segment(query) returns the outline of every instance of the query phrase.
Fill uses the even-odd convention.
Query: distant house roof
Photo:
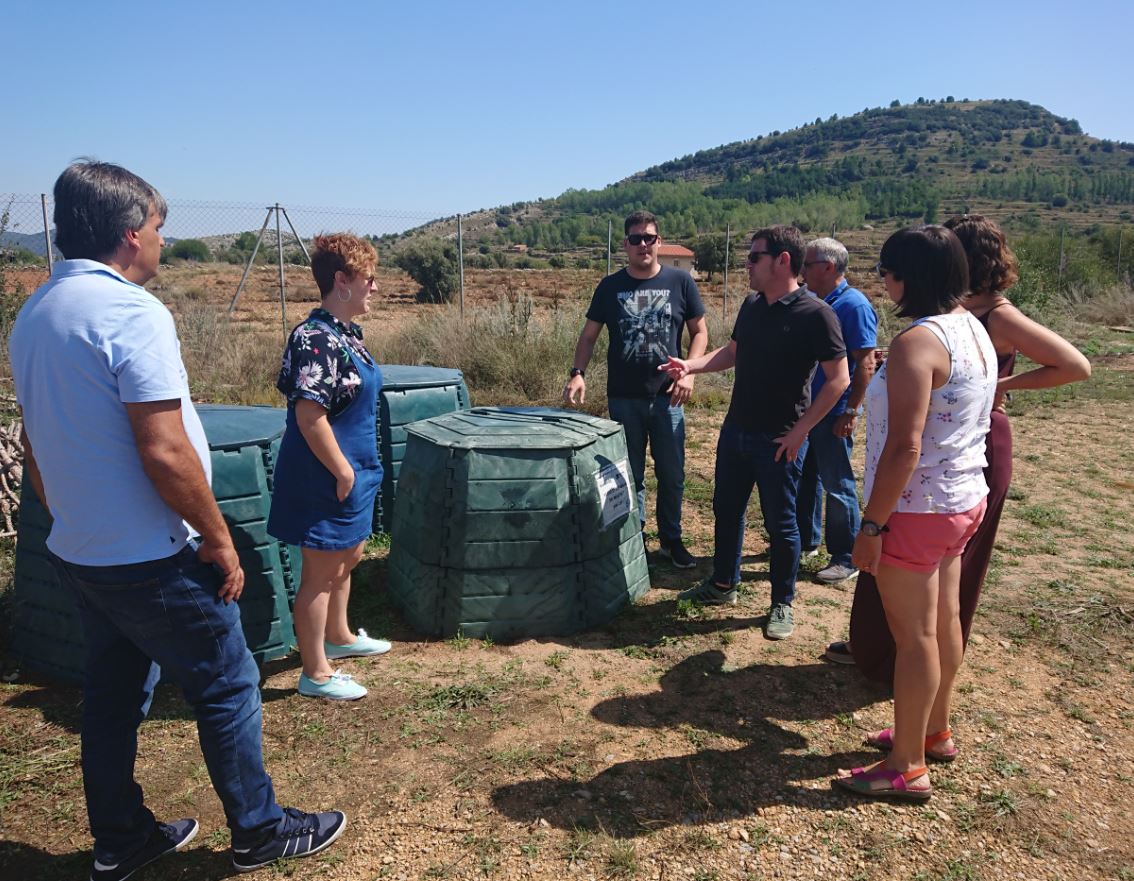
[[[658,257],[685,257],[692,258],[695,256],[693,251],[680,245],[664,243],[658,246]]]

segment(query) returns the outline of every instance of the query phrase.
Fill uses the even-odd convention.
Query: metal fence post
[[[1062,289],[1064,269],[1064,259],[1065,253],[1064,248],[1066,225],[1064,222],[1060,229],[1060,239],[1057,288]]]
[[[1120,226],[1118,233],[1117,249],[1116,272],[1116,279],[1120,284],[1122,281],[1122,273],[1121,269],[1123,236],[1124,228]]]
[[[283,253],[281,225],[281,209],[279,203],[275,203],[278,260],[280,288],[281,317],[283,332],[286,338],[288,331],[286,313],[286,288]]]
[[[607,259],[607,268],[606,273],[610,276],[612,269],[612,220],[608,219]]]
[[[44,227],[44,233],[48,268],[49,274],[54,261],[53,250],[47,208],[47,198],[46,194],[41,194],[41,203]]]
[[[462,216],[459,212],[457,215],[457,238],[458,260],[459,282],[459,303],[460,315],[463,321],[465,313],[465,293],[464,274],[463,251],[463,235]]]
[[[728,277],[730,260],[731,236],[731,223],[726,223],[726,243],[724,265],[723,285],[722,296],[722,319],[727,322]]]

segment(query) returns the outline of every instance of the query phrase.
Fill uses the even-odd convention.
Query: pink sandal
[[[923,802],[929,800],[932,795],[932,788],[928,784],[924,787],[910,788],[909,783],[927,774],[926,767],[915,768],[905,772],[896,771],[885,766],[882,761],[869,768],[857,768],[852,770],[849,776],[833,778],[832,785],[861,796],[873,798],[887,798],[899,800]]]
[[[945,743],[953,737],[951,729],[947,728],[942,731],[927,735],[924,742],[926,759],[945,763],[954,761],[960,752],[955,746],[950,750],[934,750],[933,748],[939,744]],[[890,751],[893,747],[893,730],[891,726],[866,737],[865,741],[867,745],[881,750]]]

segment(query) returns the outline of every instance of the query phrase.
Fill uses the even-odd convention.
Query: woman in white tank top
[[[914,321],[892,341],[888,358],[867,391],[866,507],[853,553],[853,565],[875,577],[896,646],[894,682],[894,726],[869,736],[868,743],[891,752],[883,762],[835,778],[836,785],[861,795],[922,801],[932,794],[925,763],[927,748],[934,759],[948,760],[956,756],[949,721],[952,688],[963,654],[959,617],[960,554],[983,515],[987,493],[984,446],[997,382],[996,354],[985,330],[961,304],[969,286],[966,252],[954,234],[940,226],[927,226],[895,232],[884,244],[878,269],[889,297],[897,304],[899,314]]]

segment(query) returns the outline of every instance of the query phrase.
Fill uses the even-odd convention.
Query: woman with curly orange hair
[[[382,382],[381,370],[362,342],[362,331],[353,319],[370,311],[378,255],[370,242],[346,233],[316,237],[311,260],[313,275],[322,296],[322,304],[291,332],[276,385],[288,400],[286,427],[277,461],[268,532],[279,540],[302,547],[302,576],[294,607],[294,624],[303,666],[298,685],[299,694],[335,700],[353,700],[365,696],[368,690],[331,666],[331,660],[382,654],[391,648],[390,643],[350,629],[347,614],[351,573],[360,560],[365,540],[370,536],[375,498],[382,481],[377,442],[377,401]]]

